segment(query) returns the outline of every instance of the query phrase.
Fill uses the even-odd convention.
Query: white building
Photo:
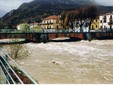
[[[100,21],[99,28],[105,30],[113,29],[113,12],[109,13],[107,13],[103,15],[100,15],[99,18]]]

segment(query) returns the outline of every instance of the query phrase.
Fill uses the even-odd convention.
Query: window
[[[47,23],[45,24],[48,24],[48,20]]]
[[[93,31],[94,27],[92,24],[92,29]]]
[[[102,23],[102,20],[100,20],[100,23]]]
[[[106,23],[106,16],[104,16],[104,23]]]
[[[48,27],[51,29],[51,26]]]
[[[56,21],[57,25],[59,22],[58,18]]]
[[[106,19],[106,16],[104,16],[104,19]]]
[[[51,23],[53,23],[53,20],[51,20]]]
[[[100,28],[102,29],[102,25]]]
[[[49,29],[49,26],[47,26],[47,29]]]
[[[110,22],[112,22],[112,19],[110,19]]]
[[[104,23],[106,23],[106,19],[105,18]]]
[[[56,28],[58,29],[59,28],[58,24]]]
[[[112,15],[110,15],[110,19],[112,19]]]
[[[112,15],[110,15],[109,23],[110,22],[111,24],[112,20]]]
[[[110,26],[110,30],[112,28],[111,24]]]
[[[107,28],[105,25],[104,27],[105,31]]]

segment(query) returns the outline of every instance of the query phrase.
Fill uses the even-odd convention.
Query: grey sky
[[[21,4],[25,2],[29,2],[33,0],[0,0],[0,9],[2,10],[9,11],[13,9],[17,9]]]
[[[0,9],[7,11],[9,11],[13,9],[17,9],[21,4],[25,2],[29,2],[33,0],[0,0]],[[101,4],[113,6],[113,0],[96,0],[97,2]]]
[[[108,6],[109,4],[109,6],[113,6],[113,0],[94,0],[101,4]]]

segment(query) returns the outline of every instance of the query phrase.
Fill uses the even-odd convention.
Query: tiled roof
[[[48,16],[50,17],[45,18],[45,20],[56,19],[58,19],[58,16],[54,15],[52,16]]]
[[[105,15],[109,15],[113,14],[113,12],[108,12],[110,13],[106,13],[101,16]]]

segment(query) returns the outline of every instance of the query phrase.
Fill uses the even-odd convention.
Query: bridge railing
[[[31,29],[23,31],[22,30],[12,29],[0,29],[0,33],[30,33],[41,32],[40,30]]]
[[[37,82],[28,75],[15,61],[2,49],[0,47],[0,67],[1,71],[0,74],[1,72],[0,76],[1,75],[5,78],[3,79],[1,80],[3,81],[7,84],[37,84]]]
[[[89,30],[87,30],[87,29],[82,31],[79,29],[44,29],[40,32],[49,33],[54,33],[52,32],[57,33],[71,33],[69,32],[74,33],[77,32],[75,33],[85,32],[89,32]]]
[[[105,29],[93,30],[89,30],[89,28],[87,27],[85,28],[83,28],[79,29],[81,28],[74,29],[68,28],[70,29],[42,29],[38,30],[34,29],[25,30],[25,31],[14,29],[0,29],[0,33],[71,33],[69,32],[74,33],[78,33],[91,32],[112,32],[113,30],[109,28],[110,29]]]
[[[68,29],[41,29],[43,30],[39,32],[46,33],[71,33],[69,32],[74,33],[79,33],[92,32],[112,32],[112,29],[108,29],[104,30],[103,29],[95,30],[89,30],[89,28],[75,29],[70,29],[72,28]]]

